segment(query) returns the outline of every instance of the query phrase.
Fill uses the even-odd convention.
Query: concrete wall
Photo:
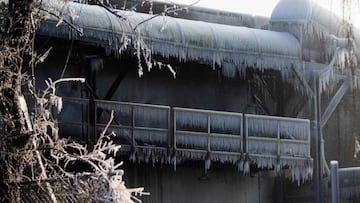
[[[195,202],[217,203],[221,202],[232,203],[265,203],[274,202],[274,177],[272,172],[261,172],[245,176],[241,173],[236,171],[235,167],[222,166],[213,168],[209,171],[204,180],[203,175],[203,166],[179,166],[175,172],[172,167],[167,167],[161,168],[143,164],[126,164],[124,180],[126,181],[126,185],[130,187],[142,186],[152,195],[141,198],[145,203],[176,203]]]

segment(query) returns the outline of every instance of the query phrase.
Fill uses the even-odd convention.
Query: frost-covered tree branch
[[[57,193],[64,193],[80,201],[113,202],[136,202],[140,201],[135,195],[143,195],[143,188],[127,189],[122,178],[124,172],[121,168],[122,163],[116,163],[114,157],[120,147],[112,142],[111,138],[117,135],[113,133],[107,134],[107,126],[91,151],[85,146],[68,139],[59,137],[59,126],[53,115],[55,108],[57,113],[61,113],[63,106],[62,98],[56,94],[57,84],[65,82],[85,82],[84,78],[63,78],[54,81],[50,78],[44,82],[48,86],[42,91],[37,90],[35,86],[35,71],[28,73],[24,70],[27,66],[34,70],[37,64],[44,62],[49,54],[51,54],[51,49],[39,55],[34,48],[35,32],[40,21],[46,17],[42,12],[41,1],[23,1],[14,1],[10,7],[8,24],[5,32],[1,33],[0,56],[0,118],[5,128],[0,134],[0,166],[3,170],[5,179],[1,184],[1,201],[21,202],[24,195],[36,199],[37,193],[32,190],[26,191],[30,194],[25,194],[21,188],[26,184],[36,184],[51,202],[58,202]],[[80,162],[90,167],[91,171],[81,172],[73,172],[68,166],[76,162]],[[33,100],[34,106],[28,106],[28,100]],[[31,95],[25,95],[24,90],[28,91]],[[51,180],[56,181],[57,185],[51,184]]]
[[[148,22],[157,17],[163,17],[163,22],[161,26],[162,31],[164,31],[166,27],[166,22],[165,18],[168,14],[175,13],[178,11],[186,9],[191,6],[199,1],[197,1],[191,5],[184,7],[177,7],[176,5],[169,7],[165,8],[163,12],[152,17],[144,20],[139,23],[135,24],[129,20],[127,18],[121,11],[113,8],[103,1],[97,0],[96,3],[103,8],[112,15],[116,17],[120,21],[125,22],[131,29],[131,33],[123,33],[123,34],[119,42],[123,43],[120,47],[118,51],[121,54],[123,51],[131,49],[134,50],[134,54],[137,59],[138,65],[138,74],[140,78],[144,73],[144,68],[145,66],[149,72],[153,67],[168,69],[175,79],[176,73],[170,64],[165,63],[158,61],[154,59],[152,51],[147,45],[142,35],[142,29],[144,24]],[[66,23],[72,29],[79,33],[80,37],[83,33],[82,28],[76,25],[72,24],[68,21],[61,15],[66,15],[70,17],[75,19],[79,17],[74,10],[72,10],[69,3],[65,2],[56,5],[49,3],[44,4],[41,8],[41,10],[56,17],[58,20],[56,27],[62,24],[62,23]]]

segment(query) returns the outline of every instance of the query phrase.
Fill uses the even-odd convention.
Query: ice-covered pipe
[[[196,61],[200,63],[208,64],[214,68],[221,66],[224,74],[228,76],[236,76],[237,72],[241,72],[248,66],[259,69],[272,69],[286,71],[293,65],[297,66],[301,64],[301,50],[298,41],[290,33],[272,31],[211,23],[166,17],[155,17],[152,15],[126,11],[112,10],[123,18],[117,17],[102,7],[91,5],[87,5],[69,2],[66,5],[57,3],[55,1],[43,0],[45,9],[49,9],[60,13],[66,21],[70,22],[82,30],[83,35],[81,36],[67,25],[63,23],[56,27],[59,20],[52,16],[47,20],[42,23],[38,31],[40,35],[56,37],[85,42],[95,44],[115,53],[118,53],[123,44],[122,40],[124,35],[131,39],[131,44],[142,43],[141,38],[152,53],[165,57],[174,57],[181,61]],[[139,31],[141,39],[138,38]]]
[[[360,33],[358,29],[352,27],[350,23],[346,22],[332,12],[320,6],[311,0],[281,0],[277,5],[273,11],[270,20],[270,30],[288,32],[295,36],[299,41],[302,47],[303,59],[309,61],[316,61],[322,63],[327,63],[325,54],[329,54],[329,50],[333,55],[336,47],[349,48],[351,45],[354,49],[356,44],[360,44]],[[358,61],[360,57],[360,52],[357,50],[353,50],[356,56]],[[327,50],[324,51],[323,46],[324,44]],[[330,45],[334,49],[329,49]]]

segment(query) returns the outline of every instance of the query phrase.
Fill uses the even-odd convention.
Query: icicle
[[[277,174],[281,169],[281,163],[280,156],[277,156],[276,160],[275,171]]]
[[[244,161],[242,156],[244,155],[242,155],[240,159],[237,164],[238,171],[243,172],[244,170]]]
[[[150,158],[151,154],[151,151],[149,150],[147,150],[145,156],[145,163],[149,163]]]
[[[205,160],[205,172],[206,172],[210,169],[211,163],[211,157],[210,159],[211,156],[209,151],[206,155]]]
[[[254,140],[248,139],[248,153],[252,154],[256,154],[273,155],[277,155],[277,144],[276,140],[272,141],[260,140]]]
[[[175,155],[173,156],[171,161],[174,167],[174,171],[176,171],[177,161],[177,159]]]
[[[306,157],[308,156],[308,148],[309,148],[308,144],[298,143],[292,143],[282,142],[280,145],[280,149],[281,155],[289,156]]]
[[[182,149],[177,152],[179,152],[178,157],[181,157],[185,159],[196,160],[205,160],[205,159],[207,152],[208,151],[202,150],[198,150],[186,149]]]
[[[277,163],[276,158],[272,157],[267,157],[259,155],[257,156],[250,155],[249,158],[257,164],[258,168],[270,169],[274,167],[276,164]]]
[[[238,171],[243,172],[244,170],[244,154],[241,153],[240,159],[237,161],[237,165]]]
[[[195,128],[199,129],[194,131],[199,131],[200,128],[202,131],[206,132],[207,126],[207,115],[205,114],[200,113],[196,112],[178,111],[176,111],[176,118],[177,124],[176,122],[177,129],[187,129]]]
[[[210,118],[211,126],[211,132],[216,132],[224,134],[242,135],[241,129],[242,123],[242,115],[240,114],[232,116],[233,115],[231,115],[211,114]]]
[[[114,119],[113,124],[118,124],[130,126],[132,122],[132,116],[131,118],[132,112],[131,108],[132,109],[131,105],[126,104],[119,102],[97,101],[96,103],[97,113],[101,113],[97,119],[97,123],[104,124],[108,123],[109,118],[109,114],[108,112],[114,111]]]
[[[334,86],[329,84],[335,80],[334,77],[334,72],[337,71],[344,73],[346,69],[345,69],[347,65],[353,63],[353,64],[357,64],[357,58],[355,54],[350,50],[348,50],[347,45],[346,47],[345,41],[349,43],[354,43],[352,40],[336,38],[337,42],[336,43],[336,47],[331,49],[333,50],[334,48],[332,59],[329,63],[326,68],[319,73],[320,86],[319,89],[320,93],[330,88],[331,90]],[[356,45],[351,45],[354,46]]]
[[[280,123],[279,122],[280,135],[282,139],[290,139],[303,140],[307,140],[309,136],[309,125],[310,125],[308,120],[303,120],[299,119],[295,120],[289,120],[283,120],[279,121]]]
[[[302,182],[304,182],[311,179],[312,175],[312,160],[306,159],[296,159],[292,157],[286,157],[288,158],[282,157],[280,159],[280,166],[283,167],[288,167],[290,171],[290,177],[289,177],[294,183],[295,181],[299,184]]]
[[[246,156],[244,164],[244,170],[243,171],[244,175],[250,173],[250,167],[249,160],[248,156]]]
[[[136,161],[136,149],[133,145],[131,148],[130,156],[129,157],[129,161],[133,163],[137,162]]]
[[[269,69],[282,70],[294,64],[300,63],[300,46],[296,39],[288,33],[263,30],[194,21],[164,17],[167,22],[167,27],[162,33],[161,30],[163,24],[162,19],[156,18],[152,19],[151,23],[145,23],[138,27],[141,31],[141,39],[144,50],[144,55],[148,58],[148,52],[155,54],[159,54],[165,58],[174,57],[183,62],[190,61],[197,61],[202,63],[206,63],[213,67],[222,66],[224,75],[234,77],[236,73],[242,74],[247,67],[251,66],[260,70]],[[129,24],[135,25],[144,20],[153,17],[150,15],[125,11],[116,11],[127,17],[127,21],[119,21],[116,16],[110,15],[103,9],[93,6],[70,3],[73,11],[66,10],[64,13],[64,19],[71,21],[72,13],[82,13],[73,23],[83,29],[83,36],[78,36],[78,34],[68,28],[68,26],[62,25],[56,29],[52,29],[58,20],[51,18],[44,22],[38,31],[44,35],[48,35],[84,41],[91,42],[110,50],[115,54],[119,54],[119,50],[123,50],[123,44],[129,43],[121,36],[129,36],[129,38],[134,38],[133,31]],[[50,4],[55,10],[60,8],[55,4]],[[147,64],[151,66],[148,59]]]
[[[164,164],[165,164],[167,159],[166,155],[162,155],[164,156],[161,156],[160,160],[161,168],[163,168]]]
[[[154,168],[156,161],[157,163],[155,155],[152,153],[151,156],[152,165]]]
[[[153,127],[162,128],[166,129],[168,126],[168,115],[169,109],[167,108],[146,107],[144,106],[133,106],[135,115],[135,119],[136,126],[147,127]]]
[[[216,151],[212,151],[211,153],[211,157],[210,157],[212,161],[217,161],[223,163],[228,163],[236,165],[239,160],[239,153],[221,152]]]
[[[256,117],[249,115],[247,115],[247,120],[248,132],[249,136],[262,137],[277,138],[277,133],[278,129],[277,125],[277,121],[272,118],[260,117],[256,116]]]
[[[143,142],[149,144],[166,144],[168,141],[168,132],[155,131],[145,130],[135,130],[134,133],[134,138],[138,141]]]
[[[207,148],[207,142],[208,138],[205,136],[198,136],[186,134],[178,134],[177,133],[176,138],[177,147],[187,148],[194,149],[202,149],[206,150]]]
[[[174,154],[174,149],[172,150],[169,148],[168,147],[165,157],[166,155],[166,162],[167,164],[171,164],[171,159],[173,152]]]
[[[219,137],[211,136],[210,141],[211,150],[219,151],[236,152],[240,151],[242,143],[242,137],[236,138],[223,137]]]

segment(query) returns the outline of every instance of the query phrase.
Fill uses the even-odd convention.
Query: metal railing
[[[58,120],[59,127],[61,135],[63,135],[67,137],[70,136],[80,142],[89,143],[91,138],[89,134],[89,129],[91,125],[89,121],[89,101],[88,99],[69,97],[63,97],[63,108],[60,114],[53,112],[54,117]]]
[[[261,155],[276,158],[281,157],[302,158],[306,158],[310,157],[310,124],[309,120],[270,116],[256,115],[245,114],[245,138],[247,142],[246,145],[246,152],[252,155]]]
[[[166,106],[123,102],[111,101],[95,100],[96,108],[96,127],[98,131],[102,131],[110,119],[110,112],[114,110],[114,118],[110,126],[109,130],[114,131],[117,135],[122,136],[123,140],[129,145],[136,146],[142,146],[161,147],[165,148],[169,146],[170,142],[170,107]]]
[[[352,167],[348,168],[339,168],[338,170],[339,190],[340,194],[340,198],[344,200],[348,199],[351,200],[359,200],[360,196],[360,167]]]
[[[244,154],[248,154],[254,157],[264,157],[301,160],[310,158],[310,120],[279,117],[256,115],[184,108],[172,108],[168,106],[112,101],[95,100],[95,133],[99,134],[110,120],[110,112],[114,110],[114,118],[108,130],[113,131],[117,134],[116,140],[123,145],[122,150],[126,151],[130,151],[132,147],[141,148],[149,150],[164,150],[175,149],[177,155],[192,159],[204,158],[209,153],[214,156],[210,159],[217,159],[221,156],[227,156],[229,161],[234,161]],[[82,121],[76,120],[60,120],[60,125],[75,126],[83,130],[84,134],[90,132],[84,128],[89,128],[89,113],[79,113],[79,111],[70,110],[76,108],[64,105],[63,113],[66,115],[58,118],[69,119],[73,116],[77,116],[81,115]],[[78,102],[83,110],[88,111],[88,100],[68,98],[64,98],[64,102]],[[89,140],[92,136],[87,136]],[[77,112],[78,115],[73,114]]]
[[[235,113],[214,111],[184,108],[173,108],[174,114],[174,147],[177,151],[205,153],[210,152],[213,154],[222,153],[226,152],[233,155],[239,155],[244,152],[243,149],[243,115],[240,113]]]

